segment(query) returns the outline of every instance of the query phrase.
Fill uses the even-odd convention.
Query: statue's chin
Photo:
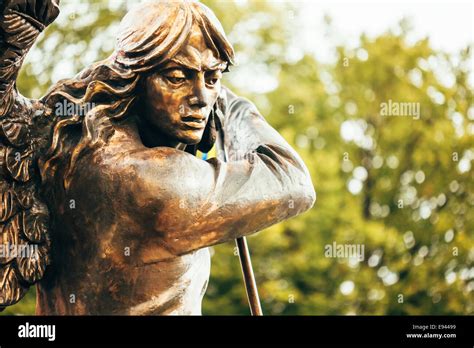
[[[200,134],[186,134],[186,136],[182,136],[177,139],[180,143],[183,143],[187,145],[195,145],[199,143],[202,139],[202,132],[198,133]]]

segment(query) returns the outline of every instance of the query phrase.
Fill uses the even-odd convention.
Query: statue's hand
[[[59,13],[59,0],[6,0],[0,4],[0,32],[4,42],[20,49],[28,49],[33,43],[38,35],[50,24],[55,20]]]

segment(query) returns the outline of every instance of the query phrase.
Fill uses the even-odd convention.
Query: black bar
[[[30,316],[14,317],[0,316],[0,347],[5,348],[11,345],[66,344],[124,344],[136,346],[147,343],[157,345],[165,344],[210,345],[246,344],[250,342],[256,344],[282,344],[293,346],[300,344],[309,344],[315,347],[319,344],[380,344],[427,346],[445,345],[450,347],[459,346],[473,347],[474,338],[474,317],[446,316],[378,316],[332,316],[328,317],[316,316],[303,316],[299,317],[281,316],[246,317],[240,316],[178,317],[127,317],[105,316],[71,317],[38,317]],[[47,338],[18,338],[19,326],[27,323],[36,325],[55,324],[55,340],[50,343]],[[430,334],[456,334],[456,338],[408,338],[406,334]],[[420,327],[428,327],[423,331]],[[242,333],[236,336],[236,331]]]

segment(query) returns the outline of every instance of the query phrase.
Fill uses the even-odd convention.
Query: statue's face
[[[192,33],[187,42],[174,58],[158,71],[148,76],[145,80],[145,96],[144,101],[145,113],[143,117],[142,127],[151,127],[147,131],[148,135],[156,132],[157,136],[166,137],[169,143],[197,144],[201,140],[210,112],[218,97],[221,88],[220,79],[227,64],[216,57],[206,44],[200,29],[197,26],[193,28]]]

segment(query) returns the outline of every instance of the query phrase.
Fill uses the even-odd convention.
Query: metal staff
[[[239,255],[243,276],[244,283],[246,287],[246,291],[249,303],[251,314],[255,316],[262,316],[263,314],[261,307],[257,286],[254,275],[249,251],[246,239],[246,237],[241,237],[236,239],[236,243],[238,247]]]

